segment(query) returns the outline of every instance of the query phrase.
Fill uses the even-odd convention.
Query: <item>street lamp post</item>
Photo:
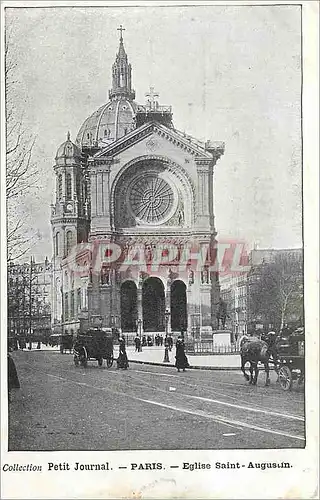
[[[170,314],[170,310],[169,312],[168,308],[165,312],[165,350],[163,363],[168,363],[170,362],[169,358],[169,354],[168,335],[168,326]]]
[[[170,315],[170,311],[167,309],[166,308],[165,315],[165,333],[167,337],[168,334],[168,327]]]

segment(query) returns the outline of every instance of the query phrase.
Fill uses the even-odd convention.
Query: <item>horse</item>
[[[265,386],[270,386],[269,367],[269,359],[270,355],[268,351],[268,343],[256,337],[251,337],[243,336],[240,343],[241,369],[243,373],[246,380],[250,382],[248,383],[256,386],[259,372],[258,365],[259,361],[263,363],[265,368],[266,376]],[[245,365],[248,361],[250,364],[250,378],[245,370]],[[253,378],[253,370],[255,374]]]

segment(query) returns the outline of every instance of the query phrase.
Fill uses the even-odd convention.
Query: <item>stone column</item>
[[[111,223],[110,217],[111,213],[110,206],[110,163],[109,160],[105,166],[105,169],[102,175],[102,194],[103,198],[102,203],[102,211],[103,215],[106,220],[107,229],[110,229]]]
[[[143,334],[143,317],[142,298],[142,285],[139,285],[137,288],[137,318],[138,322],[141,321],[141,334]],[[138,333],[140,333],[139,331]]]
[[[121,329],[121,323],[120,290],[120,281],[119,283],[120,278],[117,269],[112,269],[110,273],[111,295],[111,304],[109,318],[109,327],[115,326]],[[111,317],[117,318],[118,324],[112,324]]]
[[[97,209],[97,215],[102,217],[103,213],[103,172],[99,169],[96,174],[96,178],[97,188],[96,193],[97,191],[97,203],[96,201]]]
[[[169,279],[168,278],[165,290],[165,312],[168,311],[169,311],[170,314],[168,322],[168,333],[171,334],[171,291],[171,287],[172,281]],[[166,317],[165,319],[165,325],[166,323]]]
[[[90,172],[90,191],[91,197],[90,195],[91,201],[91,216],[93,217],[97,215],[98,214],[97,205],[97,177],[96,172],[93,171],[93,168]]]
[[[110,230],[111,223],[110,218],[111,211],[110,208],[110,171],[112,160],[112,158],[106,157],[102,157],[94,160],[94,170],[91,175],[95,175],[95,187],[91,191],[91,195],[95,194],[95,204],[93,201],[91,205],[95,206],[96,210],[92,215],[94,216],[103,217],[105,220],[104,225],[106,230]]]
[[[66,200],[66,173],[64,168],[62,172],[62,199],[64,203]]]
[[[215,227],[214,208],[214,191],[213,187],[214,179],[213,173],[214,175],[214,162],[210,162],[212,163],[209,165],[208,180],[208,193],[209,217],[210,229],[215,232]]]
[[[210,226],[209,225],[209,166],[212,160],[208,159],[200,159],[196,160],[197,170],[197,223],[196,221],[197,226],[206,227]]]

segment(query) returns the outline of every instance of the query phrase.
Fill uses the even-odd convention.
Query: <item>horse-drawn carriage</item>
[[[97,359],[99,367],[103,365],[103,361],[105,358],[107,367],[110,368],[113,364],[114,359],[113,356],[113,340],[112,333],[96,328],[94,328],[87,331],[83,334],[78,334],[74,344],[74,362],[75,366],[82,365],[80,366],[86,367],[89,360]]]
[[[283,390],[288,391],[292,389],[293,381],[297,379],[299,385],[303,383],[305,371],[305,358],[304,354],[305,346],[305,341],[304,328],[299,328],[289,335],[282,337],[276,342],[275,351],[276,352],[275,367],[278,374],[278,380],[280,385]]]
[[[241,369],[247,381],[254,386],[257,382],[260,363],[264,365],[266,376],[266,385],[270,385],[269,368],[269,363],[273,364],[278,377],[278,381],[282,389],[287,391],[291,389],[294,380],[298,380],[298,384],[302,384],[304,380],[305,367],[304,348],[305,341],[304,328],[299,328],[295,330],[287,333],[283,333],[281,337],[276,336],[275,332],[270,332],[261,339],[253,336],[243,336],[240,341]],[[246,374],[245,366],[248,361],[250,364],[250,377]]]

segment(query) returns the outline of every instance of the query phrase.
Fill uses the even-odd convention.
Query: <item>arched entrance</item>
[[[143,326],[144,332],[156,332],[165,330],[165,296],[163,282],[158,278],[149,278],[144,281],[142,291]]]
[[[186,286],[184,282],[180,280],[175,280],[171,286],[171,330],[176,331],[187,330],[187,307],[186,290]]]
[[[132,281],[125,281],[121,286],[120,296],[121,304],[121,327],[122,331],[127,332],[133,332],[135,331],[137,316],[137,289],[135,283]]]

